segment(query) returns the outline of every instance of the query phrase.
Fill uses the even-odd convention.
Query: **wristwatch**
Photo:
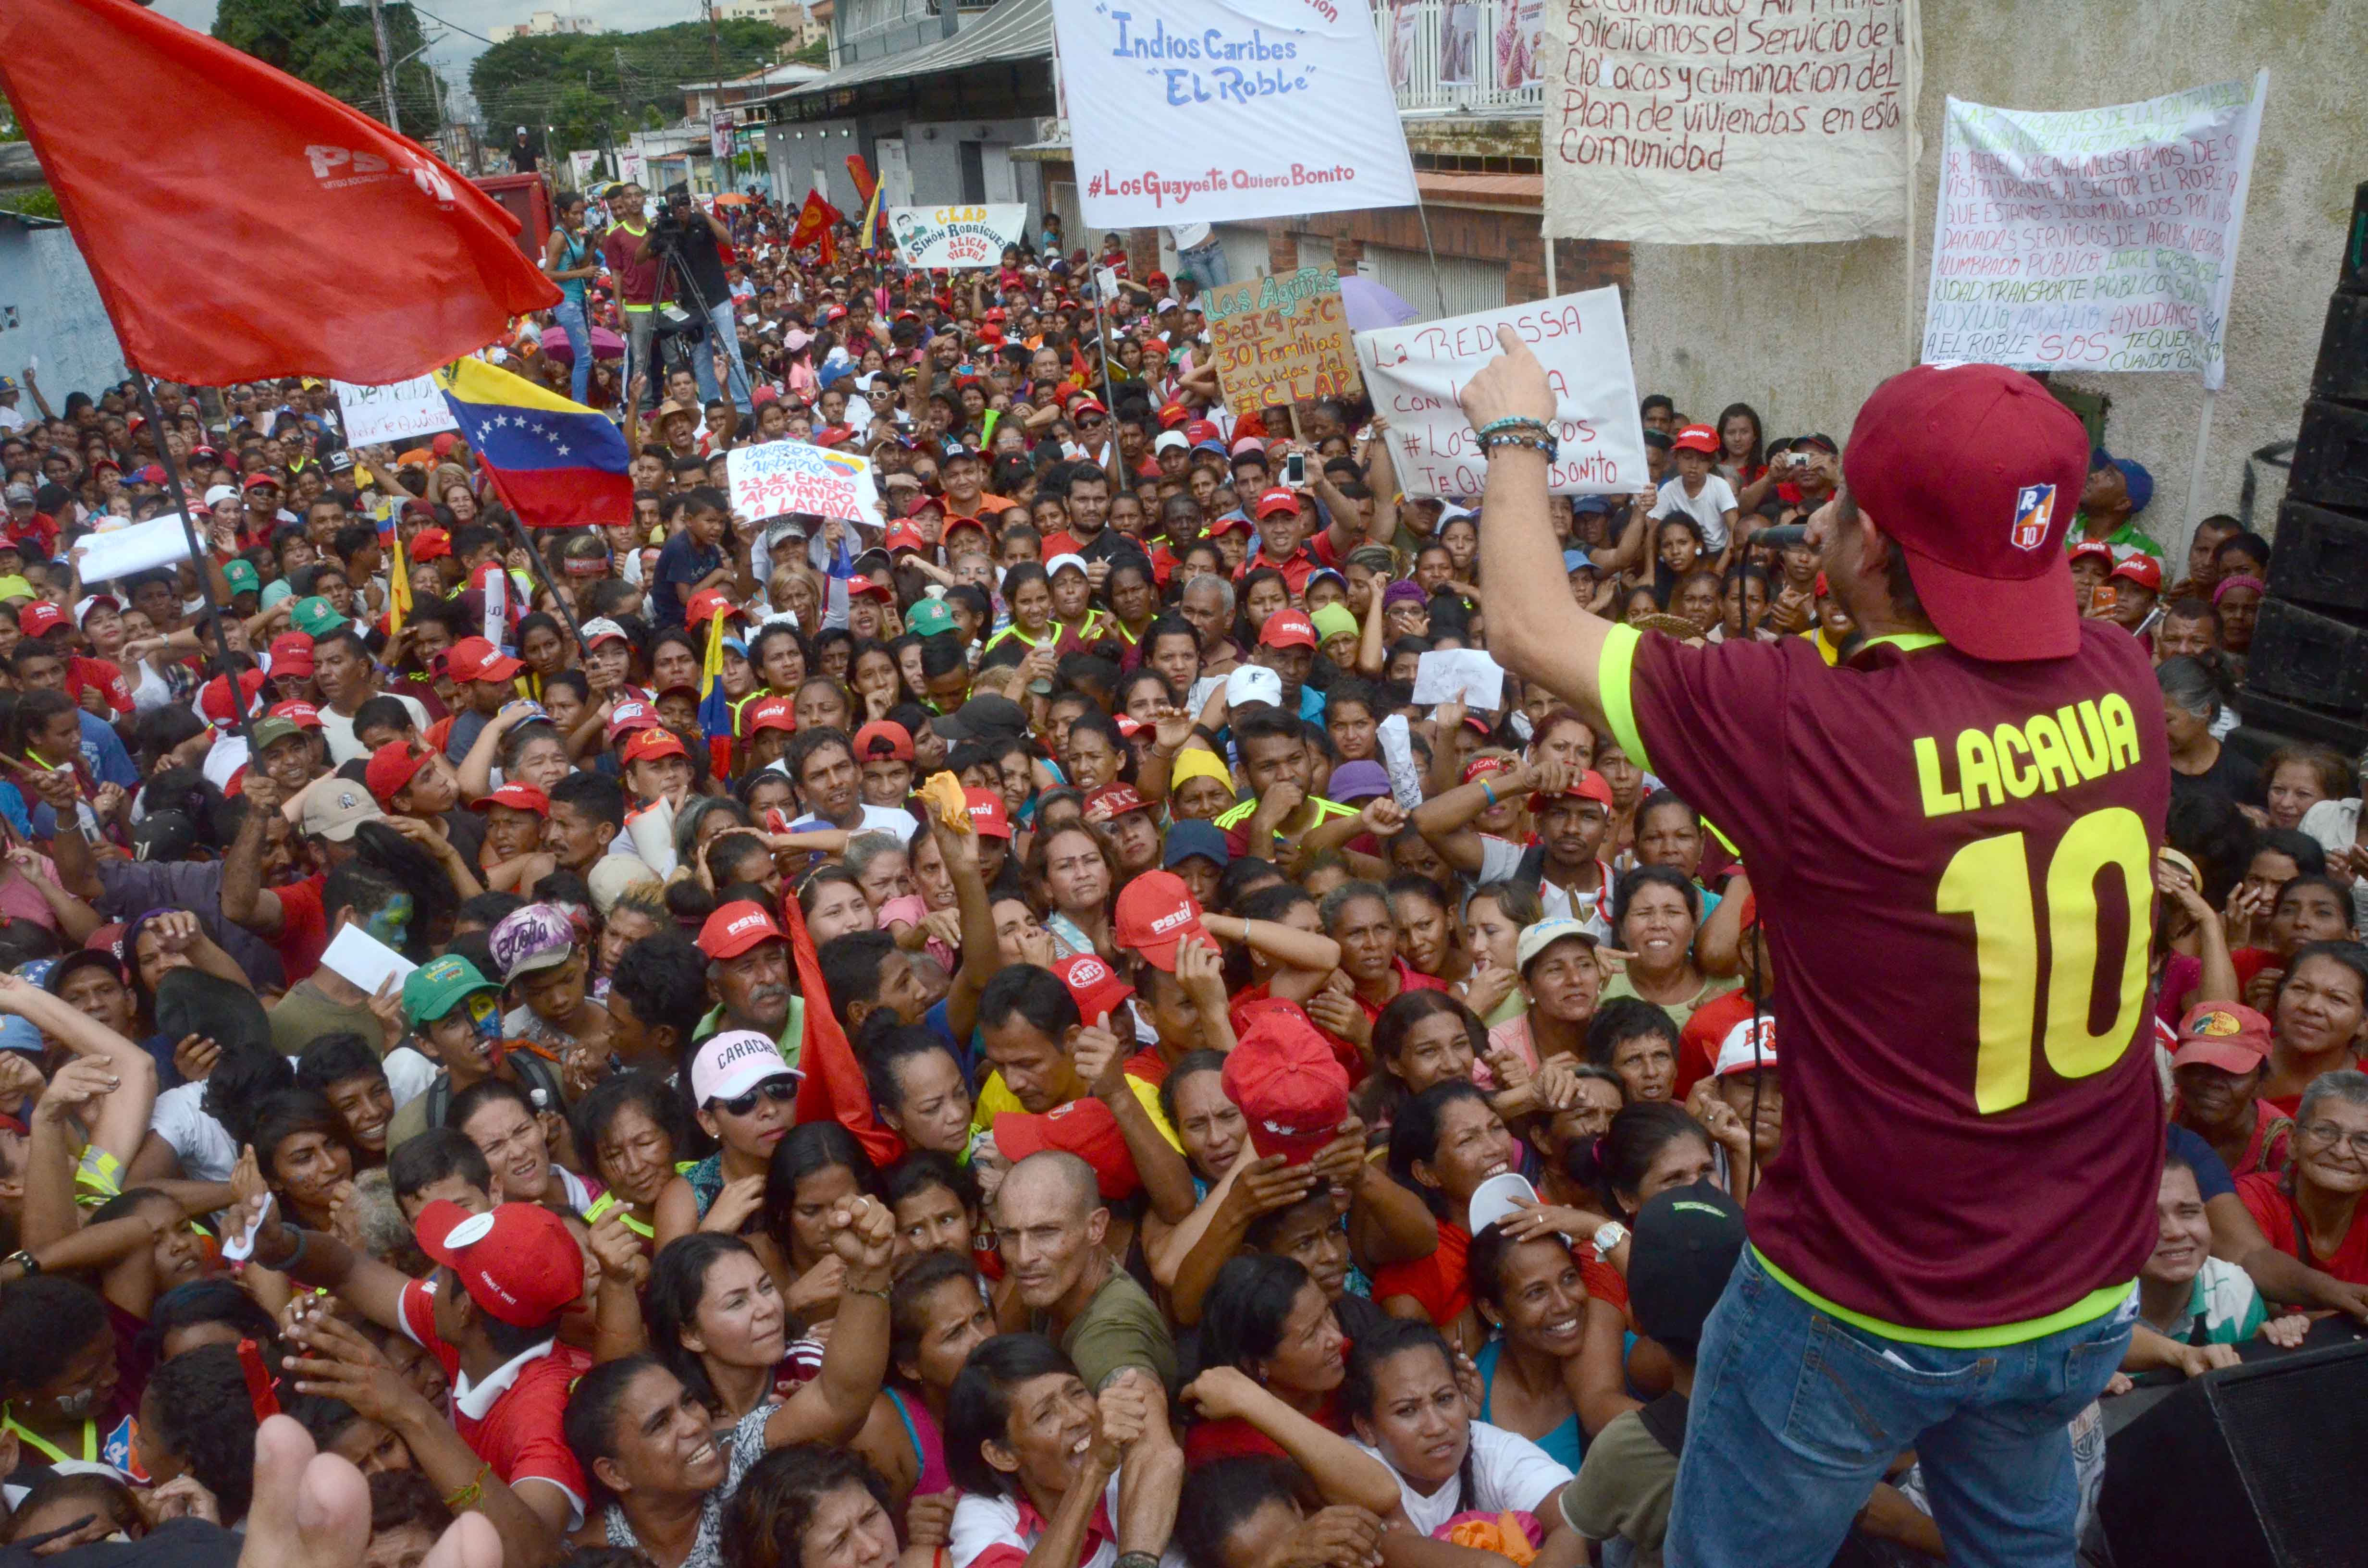
[[[1609,1221],[1596,1230],[1591,1240],[1598,1258],[1608,1262],[1612,1253],[1630,1237],[1628,1227],[1617,1221]]]
[[[20,1249],[7,1256],[5,1261],[17,1266],[21,1269],[21,1278],[28,1278],[38,1277],[41,1272],[41,1266],[35,1255],[28,1250]]]

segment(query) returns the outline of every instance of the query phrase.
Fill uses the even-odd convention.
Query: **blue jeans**
[[[1229,262],[1221,241],[1213,235],[1203,245],[1178,252],[1178,273],[1195,278],[1204,289],[1224,286],[1230,282]]]
[[[574,353],[571,379],[571,399],[581,405],[586,400],[592,366],[593,351],[585,307],[580,301],[564,298],[553,310],[554,319],[563,329]]]
[[[692,356],[695,379],[702,403],[714,400],[720,395],[712,363],[713,350],[721,346],[729,359],[730,395],[743,416],[752,413],[751,392],[741,356],[732,304],[728,297],[723,302],[713,305],[710,312],[710,340],[698,346]]]
[[[2024,1344],[1952,1350],[1878,1338],[1823,1312],[1775,1280],[1747,1248],[1704,1329],[1666,1550],[1670,1568],[1826,1568],[1891,1461],[1907,1449],[1918,1451],[1935,1519],[1948,1545],[1952,1568],[2070,1568],[2078,1497],[2067,1425],[2104,1390],[2130,1341],[2134,1306]]]

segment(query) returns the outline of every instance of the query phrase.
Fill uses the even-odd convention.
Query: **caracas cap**
[[[745,1030],[722,1031],[703,1043],[692,1060],[690,1077],[694,1103],[702,1107],[714,1100],[732,1100],[769,1080],[786,1077],[800,1082],[803,1076],[782,1057],[778,1043],[759,1031]]]

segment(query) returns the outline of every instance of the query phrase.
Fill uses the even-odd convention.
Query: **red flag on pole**
[[[780,903],[780,922],[789,937],[798,991],[804,999],[803,1031],[798,1065],[803,1075],[794,1107],[797,1124],[836,1119],[852,1132],[876,1165],[884,1170],[905,1153],[903,1139],[877,1120],[864,1072],[832,1008],[819,962],[818,953],[797,898],[785,895]]]
[[[791,250],[800,249],[811,244],[820,244],[825,252],[825,265],[828,265],[834,248],[831,237],[833,226],[842,221],[843,215],[825,199],[819,190],[810,190],[788,241]]]
[[[301,373],[378,384],[413,377],[497,339],[514,315],[556,303],[560,293],[514,240],[518,224],[496,202],[413,142],[310,85],[129,0],[11,0],[0,9],[0,82],[50,181],[131,365],[164,379],[211,386]],[[127,90],[92,96],[93,82],[135,84]]]

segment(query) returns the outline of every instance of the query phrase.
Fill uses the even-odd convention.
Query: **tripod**
[[[666,331],[666,347],[680,348],[686,356],[698,354],[707,342],[715,330],[713,308],[681,251],[687,231],[658,232],[654,226],[652,248],[659,259],[659,299],[673,298],[666,286],[670,277],[695,312],[694,325]],[[726,365],[723,395],[736,406],[752,403],[752,388],[734,345],[724,346]],[[666,353],[654,334],[652,358],[666,364]],[[695,377],[699,361],[693,358],[689,366]]]

